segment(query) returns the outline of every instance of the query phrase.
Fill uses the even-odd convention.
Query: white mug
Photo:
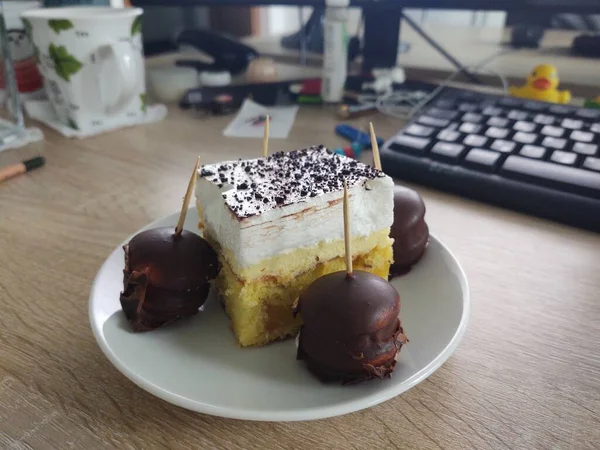
[[[146,114],[146,97],[143,50],[141,32],[141,8],[81,7],[37,9],[24,12],[21,17],[33,43],[36,60],[43,77],[48,97],[62,123],[80,131],[89,131],[117,126]]]

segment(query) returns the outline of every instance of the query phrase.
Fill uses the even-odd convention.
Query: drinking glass
[[[3,110],[1,115],[4,120],[0,120],[0,150],[6,145],[18,139],[24,134],[25,130],[23,113],[18,90],[14,67],[9,45],[9,41],[4,11],[4,2],[0,0],[0,87],[4,92],[2,103]]]

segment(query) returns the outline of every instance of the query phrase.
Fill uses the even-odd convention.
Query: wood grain
[[[428,206],[427,219],[433,233],[450,247],[464,266],[470,281],[473,309],[469,329],[457,352],[430,378],[401,396],[368,410],[328,420],[300,423],[262,423],[227,420],[186,411],[156,398],[132,384],[110,364],[96,345],[88,324],[87,301],[91,282],[103,260],[128,235],[149,222],[178,210],[194,160],[200,154],[204,163],[253,155],[261,142],[221,137],[230,117],[201,120],[190,113],[173,109],[165,122],[120,131],[80,141],[66,139],[47,129],[45,142],[31,148],[0,153],[0,165],[41,152],[48,158],[46,167],[0,185],[0,449],[384,449],[600,449],[600,236],[418,187]],[[334,116],[323,109],[301,109],[289,140],[271,139],[272,150],[287,150],[318,142],[332,147],[343,143],[333,134]],[[390,118],[378,117],[373,121],[380,136],[390,136],[401,124]],[[367,119],[355,123],[366,129]]]

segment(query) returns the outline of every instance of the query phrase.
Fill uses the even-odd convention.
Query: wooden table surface
[[[417,187],[428,205],[427,219],[433,233],[451,248],[465,268],[470,283],[473,303],[470,326],[456,353],[428,379],[406,393],[369,410],[326,420],[298,423],[263,423],[228,420],[194,413],[169,404],[150,395],[130,382],[109,363],[95,343],[88,321],[88,293],[97,269],[115,246],[141,226],[178,209],[196,156],[201,154],[205,163],[258,154],[261,142],[221,137],[230,117],[204,120],[174,108],[165,122],[123,130],[84,140],[68,140],[45,128],[46,142],[0,154],[0,165],[43,151],[48,164],[42,169],[0,185],[0,449],[388,449],[600,449],[600,236]],[[271,148],[286,150],[320,142],[332,147],[343,143],[333,134],[334,118],[325,110],[302,109],[287,141],[271,140]],[[377,133],[387,138],[400,126],[393,118],[376,117]]]

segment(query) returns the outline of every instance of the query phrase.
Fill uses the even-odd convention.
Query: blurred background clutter
[[[364,129],[351,121],[378,113],[397,121],[397,134],[381,137],[383,163],[390,175],[503,206],[589,228],[600,228],[600,89],[597,66],[600,55],[600,3],[583,0],[508,0],[500,4],[487,0],[86,0],[45,0],[41,3],[4,1],[6,59],[0,81],[5,89],[5,102],[19,130],[24,130],[23,113],[69,137],[83,138],[121,128],[164,120],[170,105],[197,119],[238,114],[222,132],[225,137],[259,136],[255,129],[244,129],[246,123],[260,123],[260,117],[278,113],[272,124],[273,137],[285,138],[293,127],[298,109],[322,108],[342,123],[333,130],[342,140],[334,150],[357,158],[370,148]],[[571,213],[562,219],[559,206]]]

